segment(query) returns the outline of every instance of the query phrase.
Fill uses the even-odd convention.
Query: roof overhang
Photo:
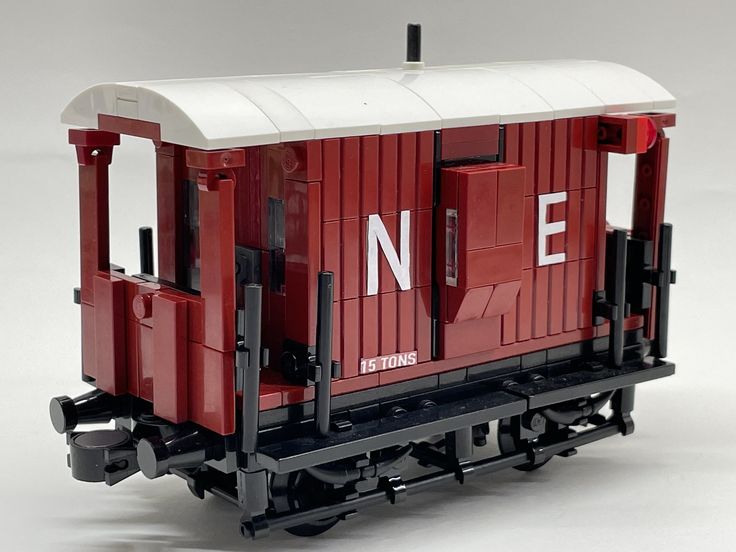
[[[503,63],[411,69],[395,69],[284,75],[274,75],[99,84],[84,91],[71,101],[62,114],[62,123],[97,129],[99,115],[109,115],[159,124],[161,141],[209,150],[233,147],[242,147],[312,139],[397,133],[469,126],[547,120],[592,115],[674,110],[675,98],[649,77],[630,68],[610,62],[563,60],[558,61]]]

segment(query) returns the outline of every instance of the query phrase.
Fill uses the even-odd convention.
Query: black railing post
[[[626,279],[627,231],[615,228],[607,237],[606,260],[606,293],[607,299],[612,308],[612,314],[610,322],[609,345],[609,360],[613,366],[619,367],[623,364],[624,342],[624,323],[626,315]]]
[[[238,343],[236,354],[236,364],[242,388],[241,433],[241,443],[242,459],[239,459],[236,480],[238,503],[243,512],[241,519],[241,532],[247,524],[251,529],[253,536],[259,537],[268,534],[269,529],[265,514],[268,504],[268,472],[257,463],[255,454],[258,444],[259,422],[259,394],[261,364],[268,362],[263,355],[261,330],[262,314],[262,287],[258,284],[246,284],[243,289],[244,301],[244,309],[238,313],[238,325],[243,335],[243,340]]]
[[[673,229],[671,224],[663,223],[660,227],[658,250],[658,260],[655,283],[657,289],[656,298],[655,338],[653,342],[653,355],[658,358],[663,358],[667,357],[670,286],[675,280],[671,265],[672,233]]]
[[[244,289],[244,306],[242,326],[243,330],[243,341],[238,346],[236,363],[241,374],[243,403],[241,412],[242,423],[241,450],[245,453],[252,453],[256,451],[259,427],[259,394],[261,359],[262,287],[258,284],[245,284]]]
[[[139,227],[139,244],[140,270],[141,274],[154,275],[153,243],[153,232],[151,227]]]
[[[317,319],[317,325],[316,338],[317,342],[316,353],[316,360],[320,374],[319,380],[316,384],[315,415],[316,431],[323,436],[328,435],[330,424],[331,382],[332,374],[332,345],[333,323],[333,282],[334,276],[332,272],[320,272],[318,276]]]

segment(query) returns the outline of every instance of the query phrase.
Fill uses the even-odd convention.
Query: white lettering
[[[411,288],[410,273],[410,211],[406,210],[400,213],[400,231],[399,240],[400,258],[378,213],[369,215],[367,233],[367,295],[374,295],[378,293],[379,275],[378,248],[379,244],[392,271],[398,283],[401,290],[407,290]]]
[[[548,206],[565,202],[567,198],[566,192],[557,192],[538,196],[538,266],[543,266],[561,263],[565,262],[566,258],[565,252],[549,254],[547,250],[547,237],[554,234],[564,233],[566,229],[566,220],[547,223]]]
[[[401,367],[416,365],[418,360],[417,351],[398,353],[367,359],[361,359],[360,364],[360,374],[372,373],[378,371],[393,369]]]

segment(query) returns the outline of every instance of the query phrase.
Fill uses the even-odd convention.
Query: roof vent
[[[403,65],[404,69],[411,70],[420,70],[424,68],[424,62],[421,61],[421,24],[410,24],[407,25],[407,43],[406,60]]]

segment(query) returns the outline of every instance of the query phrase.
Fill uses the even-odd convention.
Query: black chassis
[[[208,492],[234,503],[242,510],[240,529],[243,536],[261,537],[276,529],[292,529],[350,517],[365,506],[386,502],[395,503],[432,486],[506,468],[535,469],[554,456],[572,456],[579,446],[618,434],[631,434],[635,385],[674,374],[674,365],[666,360],[669,287],[676,279],[670,265],[672,226],[661,225],[657,269],[652,269],[652,244],[627,237],[625,231],[615,230],[607,236],[605,292],[597,292],[594,301],[596,324],[611,323],[608,336],[381,387],[332,397],[330,387],[335,368],[331,361],[332,273],[319,273],[317,346],[308,377],[316,388],[316,400],[263,412],[258,411],[259,372],[268,359],[261,346],[261,287],[251,283],[244,287],[244,308],[238,312],[239,341],[236,354],[236,377],[243,396],[235,435],[222,437],[191,423],[173,425],[150,414],[150,403],[128,396],[115,397],[96,390],[76,398],[55,397],[50,404],[52,422],[58,433],[66,433],[70,448],[68,463],[75,478],[87,481],[105,481],[109,486],[141,470],[149,479],[172,473],[185,479],[191,491],[201,499]],[[289,499],[288,508],[275,508],[273,485],[279,475],[305,473],[327,485],[310,504]],[[642,330],[623,331],[626,315],[648,311],[651,286],[656,288],[655,340],[645,340]],[[475,447],[484,445],[490,422],[499,420],[501,454],[481,461],[472,458]],[[401,467],[409,455],[433,471],[404,482]],[[74,431],[78,424],[105,422],[116,419],[116,430]],[[605,418],[599,410],[610,403],[612,413]]]

